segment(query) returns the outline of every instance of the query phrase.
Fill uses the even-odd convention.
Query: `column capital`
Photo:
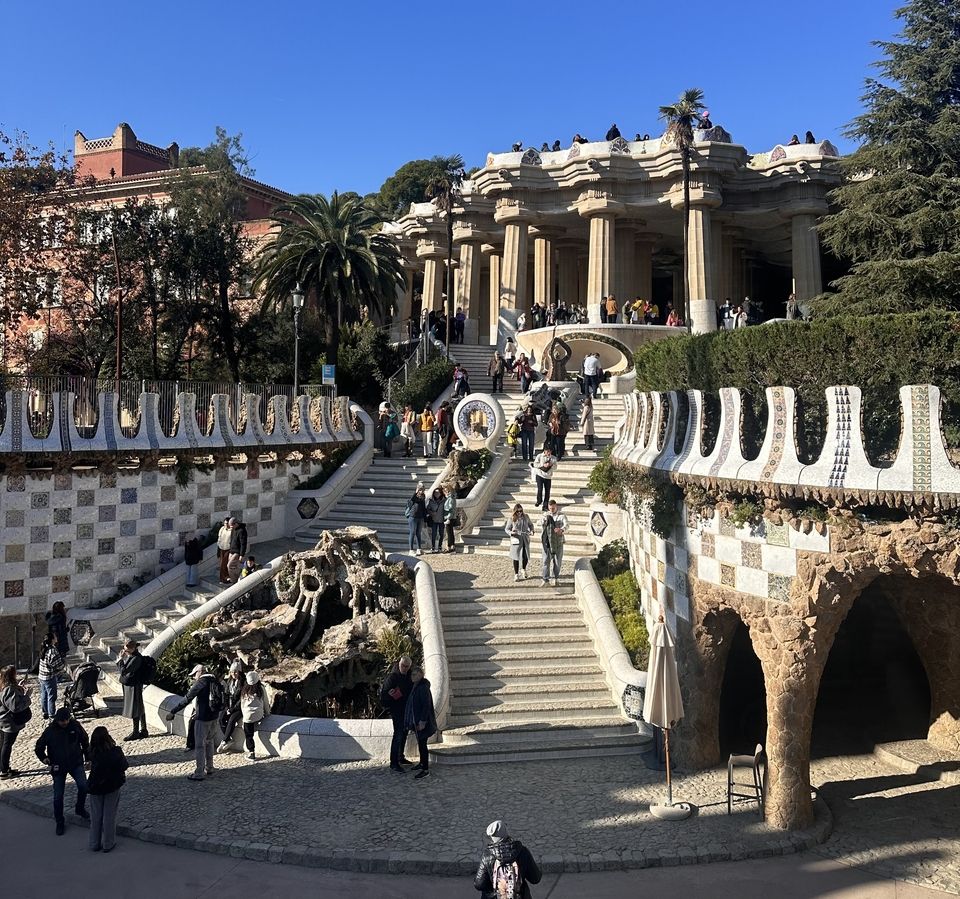
[[[633,236],[635,243],[642,243],[657,244],[663,237],[662,233],[656,232],[638,230]]]
[[[422,259],[435,258],[445,258],[447,253],[446,248],[437,242],[432,240],[420,239],[417,244],[417,248],[416,253],[418,258]]]
[[[458,223],[454,225],[453,234],[453,239],[455,243],[473,242],[482,242],[489,239],[488,234],[473,223]]]
[[[624,214],[625,208],[624,204],[611,198],[608,191],[597,189],[592,189],[582,193],[575,204],[576,211],[583,217],[588,219],[597,216],[605,215],[613,217]]]
[[[500,197],[497,201],[494,217],[495,222],[499,224],[530,224],[535,220],[536,216],[530,209],[514,198]]]
[[[561,237],[566,233],[566,229],[560,226],[552,225],[545,225],[540,224],[529,227],[529,235],[534,238],[541,238],[551,240],[556,240]]]
[[[483,243],[480,248],[482,255],[486,256],[497,255],[501,255],[503,252],[503,246],[498,244],[488,243]]]
[[[781,216],[787,219],[791,219],[797,216],[803,215],[807,215],[815,217],[821,217],[828,213],[828,206],[825,200],[817,198],[806,198],[792,200],[778,209]]]

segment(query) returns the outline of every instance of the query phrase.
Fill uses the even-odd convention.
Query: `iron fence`
[[[272,397],[283,396],[289,417],[294,400],[293,386],[288,384],[216,382],[193,380],[169,380],[97,379],[75,376],[35,376],[7,374],[0,376],[0,431],[6,426],[6,392],[12,390],[26,390],[27,422],[34,436],[40,439],[49,436],[53,423],[54,406],[52,397],[56,394],[74,394],[73,418],[80,436],[87,438],[94,436],[99,423],[99,394],[112,393],[116,396],[117,416],[122,433],[129,438],[136,435],[140,421],[140,397],[142,393],[158,394],[158,413],[161,429],[166,436],[173,436],[176,429],[177,396],[182,393],[192,393],[196,397],[195,410],[198,427],[203,434],[208,430],[209,411],[213,395],[226,395],[230,423],[236,430],[239,426],[239,413],[246,395],[252,394],[257,396],[260,420],[266,422],[268,405]],[[333,385],[300,384],[299,392],[312,398],[326,396],[332,400],[336,398],[336,389]]]

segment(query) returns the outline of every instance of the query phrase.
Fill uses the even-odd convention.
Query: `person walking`
[[[505,531],[510,540],[510,557],[513,563],[515,582],[527,578],[526,569],[529,561],[530,543],[530,538],[533,531],[533,526],[529,516],[525,514],[521,504],[517,502],[505,527]]]
[[[404,718],[404,729],[415,734],[419,751],[419,764],[413,767],[417,772],[415,779],[422,779],[429,776],[429,754],[427,745],[428,739],[438,731],[430,682],[426,679],[422,667],[413,667],[410,672],[411,690],[406,702]]]
[[[458,519],[457,499],[455,489],[452,487],[450,493],[445,496],[443,508],[447,542],[447,552],[452,553],[456,551],[456,540],[455,531]]]
[[[426,507],[427,515],[431,531],[431,553],[437,553],[442,549],[444,522],[444,509],[445,495],[443,489],[438,487],[434,489]]]
[[[408,523],[408,545],[410,551],[414,551],[414,543],[416,543],[415,555],[422,556],[422,532],[423,524],[427,517],[425,489],[423,483],[418,483],[412,497],[408,500],[405,513]]]
[[[41,644],[38,673],[38,681],[40,688],[40,703],[43,720],[47,721],[54,716],[56,709],[58,689],[58,678],[65,670],[65,660],[57,648],[55,635],[49,631]]]
[[[69,646],[66,611],[63,601],[56,601],[50,611],[46,613],[45,618],[48,630],[54,634],[58,651],[65,659],[69,653]]]
[[[483,899],[499,899],[503,897],[518,897],[522,899],[531,899],[530,884],[538,884],[543,876],[529,849],[520,841],[511,838],[503,821],[497,819],[488,826],[486,833],[491,842],[482,852],[474,883],[475,889],[481,893]]]
[[[259,724],[268,714],[268,705],[266,692],[257,671],[250,671],[246,675],[240,694],[240,707],[242,716],[245,745],[248,760],[256,760],[254,737]]]
[[[184,562],[187,566],[187,570],[185,582],[185,587],[195,587],[199,584],[198,567],[203,559],[203,546],[199,537],[195,536],[185,542],[184,549]]]
[[[568,413],[566,407],[562,401],[557,401],[554,405],[549,421],[549,432],[552,439],[552,448],[557,461],[561,461],[565,454],[565,442],[570,426]]]
[[[223,733],[222,741],[217,748],[218,753],[230,752],[233,735],[237,725],[242,720],[241,703],[241,690],[246,681],[242,662],[236,658],[230,665],[224,691],[224,708],[219,717],[220,727]]]
[[[529,400],[524,406],[519,418],[520,430],[521,453],[523,461],[533,461],[535,453],[534,454],[535,437],[538,420],[537,415]]]
[[[131,733],[123,739],[128,742],[148,737],[143,696],[143,690],[148,664],[139,650],[139,643],[132,639],[127,639],[117,664],[119,679],[123,689],[123,700],[122,716],[132,720],[133,728]]]
[[[585,357],[581,366],[581,371],[584,381],[584,387],[586,395],[592,398],[596,396],[597,391],[599,384],[599,377],[600,365],[599,356],[589,352]]]
[[[488,374],[492,379],[492,386],[491,393],[503,392],[503,381],[506,365],[504,358],[499,351],[495,351],[493,356],[488,366]]]
[[[514,371],[517,350],[516,345],[512,338],[508,338],[505,343],[503,354],[506,369],[512,372]]]
[[[542,572],[542,581],[541,586],[548,586],[551,568],[553,573],[553,586],[558,587],[563,557],[564,540],[568,525],[566,516],[560,512],[557,500],[551,500],[545,513],[541,520]]]
[[[233,516],[229,523],[231,531],[231,539],[229,549],[228,572],[228,579],[230,583],[236,583],[238,579],[243,560],[247,553],[248,545],[248,538],[246,525]]]
[[[198,664],[190,671],[195,680],[187,694],[166,714],[166,721],[172,721],[175,715],[196,699],[196,717],[194,743],[196,762],[195,771],[186,777],[190,781],[201,781],[214,773],[214,750],[216,742],[217,719],[224,706],[224,696],[222,686],[214,675],[207,672],[205,666]]]
[[[224,517],[222,525],[218,533],[217,542],[217,549],[219,564],[219,583],[223,586],[229,585],[228,566],[232,533],[230,527],[230,517]]]
[[[378,423],[383,435],[383,454],[385,458],[391,458],[393,442],[400,436],[400,429],[396,412],[388,402],[379,412],[379,419]]]
[[[404,772],[401,763],[408,763],[403,755],[406,736],[404,721],[407,701],[412,689],[412,680],[410,674],[412,663],[410,656],[404,655],[392,666],[381,687],[380,694],[380,702],[390,714],[393,726],[393,733],[390,752],[390,770]]]
[[[515,366],[515,370],[518,374],[521,392],[525,394],[529,389],[533,379],[533,370],[526,355],[522,352],[518,358]]]
[[[91,819],[88,844],[91,851],[109,852],[115,847],[117,816],[121,789],[126,781],[125,773],[129,765],[122,749],[118,747],[107,729],[98,725],[91,734],[89,747],[90,769],[88,779]]]
[[[582,401],[580,415],[580,427],[584,438],[586,449],[594,450],[595,436],[595,429],[593,403],[592,398],[587,394]]]
[[[537,488],[537,494],[536,505],[546,511],[550,497],[553,477],[557,468],[557,461],[552,452],[550,446],[546,445],[541,453],[534,459],[533,464]]]
[[[75,813],[88,821],[90,816],[86,809],[87,781],[84,765],[89,749],[89,739],[83,727],[73,718],[69,709],[61,708],[44,730],[35,745],[35,753],[41,764],[48,765],[54,784],[53,804],[57,835],[63,835],[65,829],[64,804],[66,781],[68,774],[74,781],[77,788]]]
[[[433,434],[435,427],[435,419],[431,407],[427,404],[420,415],[420,425],[421,437],[423,445],[423,456],[426,458],[432,455],[433,451]]]
[[[440,404],[435,419],[435,454],[446,458],[449,453],[450,439],[453,429],[452,424],[453,414],[450,403],[445,400]]]
[[[410,459],[413,455],[413,450],[416,440],[416,415],[411,404],[407,403],[404,408],[401,426],[401,436],[404,441],[404,456]]]
[[[12,749],[18,735],[32,717],[30,702],[30,691],[23,682],[17,680],[15,666],[9,665],[0,670],[0,779],[6,779],[18,776],[20,772],[10,767]]]

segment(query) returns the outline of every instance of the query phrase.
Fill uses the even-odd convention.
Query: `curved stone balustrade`
[[[619,425],[613,456],[622,461],[678,475],[783,487],[877,494],[960,495],[960,469],[951,463],[941,432],[940,389],[931,385],[901,386],[902,431],[896,459],[890,467],[871,466],[866,453],[861,421],[862,397],[859,387],[838,385],[826,389],[828,416],[825,442],[819,457],[809,465],[799,460],[796,447],[796,395],[792,387],[770,387],[765,390],[768,418],[763,443],[757,459],[745,460],[742,451],[742,399],[740,389],[720,389],[721,410],[717,441],[709,454],[704,454],[702,441],[703,393],[695,389],[687,392],[689,406],[684,441],[678,452],[675,448],[678,422],[678,393],[634,393],[626,396],[626,414]]]
[[[182,392],[177,398],[177,424],[174,434],[166,434],[159,423],[159,394],[143,392],[139,400],[139,424],[134,436],[126,437],[121,427],[116,393],[104,392],[97,396],[98,423],[91,437],[79,428],[72,413],[77,398],[75,393],[60,392],[51,394],[52,424],[48,436],[36,437],[31,428],[27,390],[12,390],[5,393],[6,417],[0,435],[0,453],[47,455],[62,452],[165,452],[192,451],[198,453],[254,449],[268,451],[273,448],[361,440],[361,435],[353,431],[348,397],[342,395],[333,401],[326,397],[312,399],[304,394],[297,398],[293,424],[287,413],[287,399],[280,395],[272,397],[267,405],[267,423],[261,421],[258,395],[245,394],[239,418],[243,426],[235,429],[229,413],[230,396],[216,393],[211,399],[206,430],[197,426],[196,395]]]

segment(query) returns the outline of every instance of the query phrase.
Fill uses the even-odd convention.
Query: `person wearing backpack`
[[[225,705],[224,691],[222,686],[214,674],[208,673],[202,664],[198,664],[190,671],[195,680],[187,694],[166,715],[166,721],[172,721],[175,715],[196,699],[196,718],[194,739],[196,760],[196,769],[186,779],[193,781],[201,781],[214,773],[214,753],[218,728],[217,720]]]
[[[408,522],[408,543],[410,552],[414,552],[414,542],[416,542],[415,555],[422,556],[422,533],[423,523],[427,516],[425,489],[423,483],[418,483],[414,495],[408,499],[404,514]]]
[[[497,820],[489,825],[486,832],[492,843],[483,850],[474,883],[475,889],[481,893],[483,899],[531,899],[530,884],[540,883],[542,874],[529,849],[520,841],[511,838],[503,821]]]
[[[30,692],[23,682],[17,682],[16,669],[12,664],[0,669],[0,779],[6,779],[17,776],[20,772],[10,767],[10,761],[12,749],[18,735],[32,717],[30,702]]]
[[[40,701],[43,720],[47,721],[54,716],[56,710],[58,686],[58,678],[65,669],[65,662],[57,647],[55,634],[51,630],[45,637],[41,646],[38,670],[38,682],[40,686]]]
[[[202,540],[195,536],[185,542],[184,549],[184,562],[187,567],[185,586],[189,587],[193,587],[197,586],[199,581],[198,568],[203,559],[204,550]]]
[[[155,661],[141,654],[139,650],[139,642],[130,639],[125,642],[117,667],[124,698],[122,716],[133,720],[133,731],[123,739],[126,742],[148,737],[143,696],[143,686],[152,681],[152,674],[155,670]]]
[[[59,653],[65,658],[69,652],[69,645],[66,610],[63,602],[59,601],[54,603],[50,611],[46,613],[45,620],[49,631],[53,632]]]
[[[91,820],[85,806],[88,786],[84,766],[89,750],[89,739],[83,727],[73,718],[68,708],[61,708],[56,714],[52,723],[47,726],[35,744],[35,754],[42,764],[48,765],[54,784],[53,804],[57,836],[63,835],[65,829],[64,806],[66,780],[69,775],[76,782],[77,792],[75,811],[82,819]]]
[[[92,813],[88,844],[91,851],[109,852],[115,847],[117,813],[121,789],[126,781],[125,772],[129,766],[122,749],[118,747],[105,727],[98,725],[91,734],[89,751],[90,767],[88,778],[88,789]]]

